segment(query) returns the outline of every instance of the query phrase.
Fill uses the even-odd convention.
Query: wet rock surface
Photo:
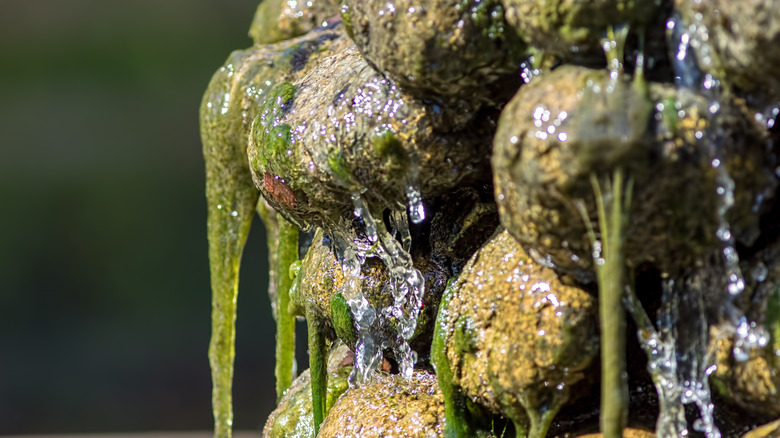
[[[493,162],[497,201],[503,225],[536,256],[586,282],[593,263],[584,212],[591,223],[597,222],[591,174],[599,175],[619,167],[632,176],[635,188],[627,240],[627,262],[634,267],[649,261],[668,271],[692,264],[713,249],[721,247],[716,232],[724,219],[728,221],[735,238],[749,245],[758,236],[758,217],[753,210],[767,205],[756,205],[756,198],[771,197],[775,177],[763,149],[766,139],[758,126],[752,124],[737,102],[722,101],[718,119],[708,118],[709,101],[687,91],[657,84],[646,84],[611,78],[608,71],[565,66],[523,87],[503,111],[495,138]],[[718,192],[724,178],[730,178],[735,186],[731,201],[736,205],[721,218],[722,197]],[[710,140],[718,143],[718,151],[707,148],[704,133],[714,136]]]
[[[333,407],[318,436],[323,437],[359,437],[364,438],[393,436],[424,437],[443,437],[444,402],[438,387],[435,375],[418,371],[408,381],[396,375],[377,374],[371,383],[360,388],[351,389],[344,394]]]
[[[640,28],[649,24],[653,19],[660,8],[661,0],[653,0],[636,2],[624,0],[564,0],[542,1],[504,0],[507,21],[530,45],[566,59],[591,59],[600,55],[601,40],[604,36],[608,27],[618,27],[626,25]]]
[[[696,52],[698,63],[702,70],[713,74],[725,82],[735,85],[748,91],[754,91],[763,98],[772,97],[776,100],[780,93],[780,80],[776,72],[780,69],[780,13],[775,2],[768,0],[743,2],[739,1],[718,0],[706,2],[693,0],[676,0],[675,4],[681,14],[691,36],[691,44],[700,46]]]
[[[275,43],[302,35],[319,26],[328,20],[338,16],[339,12],[339,0],[263,0],[257,8],[249,30],[249,35],[256,45]]]
[[[262,438],[308,438],[314,435],[314,425],[312,419],[312,404],[311,379],[308,368],[294,381],[267,420],[263,430]],[[342,345],[330,352],[327,365],[329,374],[327,392],[326,406],[329,410],[348,388],[347,379],[351,369],[350,363],[352,352]]]
[[[213,304],[210,356],[214,386],[215,437],[229,438],[235,309],[241,251],[256,210],[267,226],[271,267],[269,291],[277,321],[307,319],[311,368],[290,384],[294,366],[276,366],[279,406],[267,422],[263,436],[594,436],[600,418],[617,418],[628,408],[624,425],[655,430],[625,429],[624,436],[728,436],[775,436],[780,407],[777,353],[780,349],[780,208],[776,202],[780,103],[779,9],[770,1],[701,1],[342,0],[263,0],[249,29],[255,45],[232,53],[210,82],[201,107],[201,132],[206,166]],[[277,358],[294,353],[294,330],[277,338]],[[629,395],[623,407],[603,404],[616,390]],[[342,354],[324,367],[330,345],[341,345]],[[625,307],[632,320],[604,317]],[[299,242],[296,227],[309,234]]]
[[[434,100],[419,100],[403,92],[392,82],[375,71],[354,48],[347,47],[320,63],[298,81],[279,84],[253,125],[249,150],[249,160],[255,182],[272,205],[296,223],[331,228],[342,218],[349,217],[354,206],[351,196],[356,193],[363,194],[369,204],[384,208],[408,203],[407,186],[416,186],[423,197],[438,196],[457,186],[489,178],[487,155],[490,143],[485,131],[491,126],[474,126],[472,122],[482,114],[471,114],[471,107],[464,103],[447,107]],[[274,190],[280,184],[284,189]]]
[[[520,86],[517,77],[518,67],[525,57],[525,44],[505,22],[503,2],[495,0],[427,0],[423,1],[405,0],[390,2],[382,0],[346,0],[343,14],[350,35],[365,58],[381,71],[385,72],[403,88],[422,93],[430,93],[448,98],[463,97],[491,102],[491,98],[500,92],[495,87],[510,88]]]
[[[450,368],[451,384],[477,404],[510,417],[519,428],[531,427],[543,436],[558,411],[571,395],[572,387],[586,377],[588,367],[598,351],[595,299],[583,290],[561,284],[555,272],[535,263],[508,232],[502,231],[477,252],[445,296],[446,308],[441,311],[438,322],[442,328],[442,347]]]

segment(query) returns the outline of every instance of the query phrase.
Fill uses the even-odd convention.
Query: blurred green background
[[[211,76],[232,51],[252,44],[246,34],[258,0],[136,0],[129,2],[98,0],[0,0],[0,257],[0,434],[209,429],[212,425],[207,354],[210,310],[203,167],[197,118],[201,95]],[[255,222],[243,262],[239,310],[235,392],[235,429],[258,429],[273,407],[273,325],[267,295],[265,239],[260,222]]]

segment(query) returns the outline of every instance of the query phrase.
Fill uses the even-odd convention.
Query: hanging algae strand
[[[601,350],[602,366],[600,427],[605,438],[618,438],[623,436],[623,430],[627,424],[628,414],[628,391],[626,379],[625,346],[625,316],[622,303],[622,290],[624,283],[624,232],[631,201],[632,185],[631,179],[625,186],[625,197],[623,192],[624,186],[622,170],[618,168],[614,173],[613,180],[606,194],[602,193],[600,183],[595,175],[591,175],[591,181],[596,201],[601,241],[597,240],[587,215],[583,216],[594,249],[593,254],[597,272],[599,291],[599,308],[601,332]],[[610,209],[607,213],[605,199],[611,197]]]
[[[286,390],[291,384],[294,378],[295,368],[294,360],[295,352],[295,316],[289,312],[290,292],[294,279],[290,268],[297,261],[298,253],[298,228],[278,215],[279,238],[276,255],[277,259],[277,284],[276,323],[277,335],[275,351],[275,369],[277,402],[280,400]]]
[[[314,430],[315,436],[319,433],[320,426],[324,420],[326,414],[327,386],[328,379],[327,364],[327,344],[321,324],[311,312],[307,310],[306,320],[307,320],[310,373],[311,378],[312,406]]]
[[[236,305],[241,257],[259,196],[246,167],[246,156],[237,148],[216,147],[215,142],[205,127],[202,132],[206,165],[206,187],[208,214],[207,220],[212,297],[212,331],[209,349],[209,358],[212,375],[212,404],[215,423],[214,436],[218,438],[230,438],[233,418],[232,405],[232,387],[234,356]]]
[[[466,438],[477,436],[477,432],[471,425],[472,419],[470,413],[478,408],[473,407],[470,399],[462,393],[453,383],[453,372],[446,354],[446,335],[449,331],[447,324],[450,303],[452,302],[454,293],[453,289],[457,283],[456,278],[451,278],[448,283],[441,300],[435,325],[431,349],[431,361],[436,373],[437,380],[443,395],[445,404],[445,423],[444,438]]]

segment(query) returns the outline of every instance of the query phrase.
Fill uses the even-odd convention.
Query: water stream
[[[675,50],[671,57],[676,75],[675,81],[679,89],[689,89],[708,98],[707,127],[717,127],[697,134],[701,151],[715,171],[715,193],[717,201],[717,247],[679,278],[666,277],[663,284],[662,304],[654,327],[631,290],[627,295],[626,304],[638,326],[638,337],[648,357],[648,367],[658,393],[660,412],[656,427],[657,437],[689,436],[689,427],[685,417],[684,405],[693,403],[698,407],[699,416],[690,427],[710,438],[718,438],[722,435],[715,424],[709,377],[716,370],[714,349],[717,341],[713,336],[733,336],[735,340],[733,353],[736,360],[747,360],[750,349],[767,345],[767,337],[762,328],[750,323],[734,302],[745,288],[744,276],[740,268],[735,239],[726,214],[734,204],[734,182],[725,166],[720,147],[721,138],[716,122],[721,107],[720,82],[714,77],[699,70],[699,63],[710,64],[706,27],[699,21],[685,26],[678,13],[667,22],[670,46]],[[771,108],[765,116],[767,126],[773,123]]]
[[[417,359],[408,342],[415,332],[424,292],[424,280],[421,273],[413,266],[411,254],[411,237],[406,210],[403,206],[391,211],[389,216],[392,232],[388,231],[383,221],[375,220],[361,194],[356,192],[352,196],[355,217],[362,223],[364,233],[359,233],[350,228],[345,232],[334,233],[337,250],[346,281],[342,292],[353,315],[358,337],[356,348],[355,368],[350,378],[350,385],[357,386],[367,381],[372,371],[378,368],[382,361],[382,350],[388,348],[392,350],[398,363],[401,375],[410,379]],[[360,289],[361,265],[370,257],[380,258],[387,269],[394,304],[381,309],[374,309]],[[420,202],[420,210],[424,219],[424,210]],[[410,202],[410,212],[416,208]]]

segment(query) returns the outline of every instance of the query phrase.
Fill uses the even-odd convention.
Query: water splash
[[[360,219],[364,233],[359,233],[350,228],[348,233],[340,232],[334,233],[335,241],[340,254],[339,258],[346,280],[342,293],[353,315],[358,337],[356,348],[355,368],[350,378],[350,386],[358,386],[368,381],[371,372],[377,369],[382,360],[382,349],[391,348],[400,367],[400,375],[411,378],[417,357],[408,344],[415,332],[424,292],[424,280],[422,274],[413,266],[411,254],[411,236],[405,209],[400,208],[389,212],[393,233],[388,232],[383,222],[376,222],[360,193],[353,193],[354,216]],[[379,258],[388,270],[394,304],[381,309],[374,309],[360,289],[361,266],[369,256]],[[386,335],[381,339],[380,334]]]

